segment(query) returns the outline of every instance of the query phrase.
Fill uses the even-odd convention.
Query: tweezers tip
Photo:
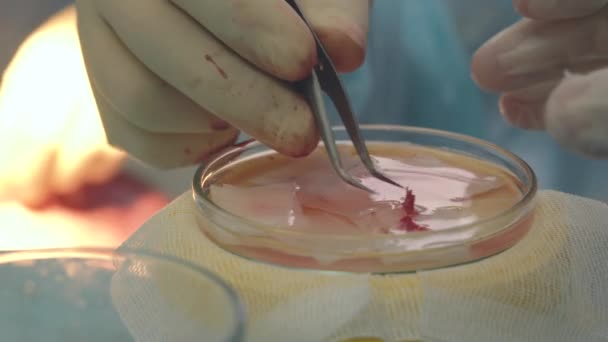
[[[381,180],[385,182],[400,188],[404,189],[404,187],[398,183],[394,181],[376,169],[373,169],[372,174],[372,175]]]
[[[343,179],[349,184],[361,190],[374,194],[377,192],[359,182],[349,177],[347,177]]]

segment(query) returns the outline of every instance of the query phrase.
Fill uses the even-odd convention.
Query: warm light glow
[[[2,197],[14,198],[29,204],[37,204],[44,201],[49,195],[71,193],[85,183],[99,183],[112,177],[120,167],[124,155],[108,145],[88,80],[77,34],[75,13],[72,8],[58,14],[27,38],[20,48],[4,74],[0,96],[0,192]]]
[[[14,250],[44,248],[73,247],[77,246],[116,247],[126,238],[124,233],[120,234],[113,230],[109,230],[107,226],[69,214],[62,210],[35,211],[16,202],[0,204],[0,250]]]
[[[0,250],[69,247],[117,247],[150,217],[170,201],[162,194],[149,188],[144,184],[126,175],[121,174],[102,185],[84,188],[68,197],[56,198],[43,207],[35,210],[15,201],[0,203]]]
[[[79,190],[83,185],[106,183],[119,171],[124,155],[107,144],[106,139],[86,73],[77,33],[75,12],[73,8],[68,8],[53,17],[26,39],[3,75],[0,91],[0,250],[79,246],[117,246],[125,237],[126,231],[111,230],[112,225],[106,220],[80,214],[74,210],[57,207],[34,210],[29,207],[44,203],[57,194],[70,194]],[[120,219],[113,224],[120,226]]]

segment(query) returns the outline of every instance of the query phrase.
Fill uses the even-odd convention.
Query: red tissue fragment
[[[418,213],[415,206],[415,196],[411,189],[406,189],[406,196],[402,205],[403,210],[405,215],[400,219],[400,229],[409,232],[421,232],[429,230],[427,226],[418,224],[414,221],[414,217],[419,214]]]

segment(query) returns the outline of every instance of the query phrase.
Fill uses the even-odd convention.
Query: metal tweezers
[[[398,187],[403,187],[381,173],[375,166],[369,154],[355,117],[352,111],[348,97],[332,62],[322,43],[313,30],[309,22],[294,0],[285,0],[294,9],[310,29],[315,40],[317,48],[318,62],[310,76],[303,81],[304,89],[313,113],[332,166],[342,180],[351,185],[368,192],[373,193],[375,192],[363,184],[344,170],[336,144],[332,127],[326,113],[322,94],[322,90],[329,96],[337,110],[339,115],[360,159],[371,175],[378,179]]]

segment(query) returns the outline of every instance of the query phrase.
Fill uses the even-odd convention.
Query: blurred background
[[[127,160],[121,172],[103,184],[88,186],[69,196],[57,196],[40,207],[32,208],[6,197],[0,201],[0,250],[30,249],[37,248],[84,246],[116,246],[158,210],[168,203],[171,199],[189,189],[193,168],[164,172],[147,168],[132,160]],[[5,70],[26,38],[51,16],[74,2],[66,0],[2,0],[0,4],[0,75]],[[0,134],[0,169],[8,167],[12,160],[1,156],[12,156],[11,151],[22,148],[27,151],[27,146],[15,146],[15,142],[10,140],[6,134]],[[54,76],[52,69],[56,67],[70,67],[64,65],[52,66],[49,60],[49,75],[41,71],[34,63],[45,63],[45,55],[28,62],[37,72],[28,75],[33,85]],[[65,117],[60,113],[44,112],[45,105],[41,103],[41,113],[25,113],[30,117],[20,120],[31,120],[31,127],[43,125],[47,116],[56,116],[59,121]],[[11,125],[11,116],[19,113],[0,113],[0,128]],[[20,101],[35,101],[44,95],[33,92]],[[25,144],[41,144],[28,132],[20,132],[30,138]],[[69,85],[58,79],[55,86],[69,89]],[[56,50],[65,49],[66,45],[57,44]],[[52,46],[43,48],[55,54]],[[28,168],[41,167],[33,162]],[[64,64],[71,62],[67,57]],[[66,51],[67,55],[74,51]],[[22,170],[25,175],[28,170]],[[32,184],[33,189],[38,185]]]
[[[0,5],[0,75],[4,71],[19,47],[28,36],[51,16],[74,2],[69,0],[1,0]],[[125,167],[125,173],[136,175],[143,182],[152,184],[170,197],[174,197],[186,191],[189,187],[194,168],[166,171],[160,171],[147,168],[132,160],[127,160]]]

